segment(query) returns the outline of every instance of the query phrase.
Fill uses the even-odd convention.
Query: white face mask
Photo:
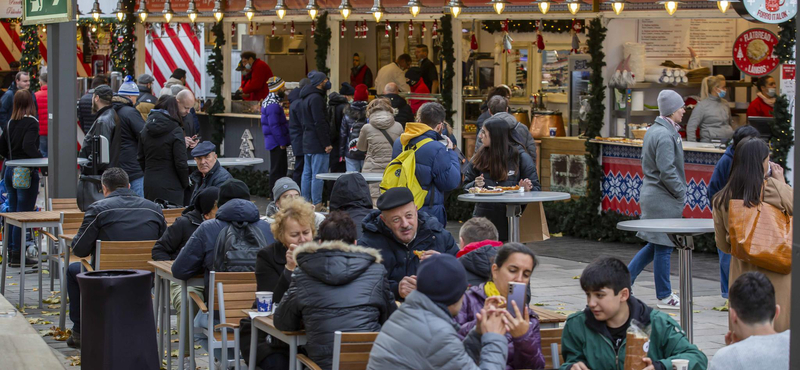
[[[775,97],[776,93],[776,89],[774,88],[769,88],[767,94],[770,97]]]

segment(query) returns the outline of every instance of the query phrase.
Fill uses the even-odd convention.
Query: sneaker
[[[661,309],[669,309],[676,310],[680,309],[680,301],[678,297],[674,292],[671,295],[663,299],[659,300],[657,307]]]
[[[69,347],[77,349],[80,349],[81,345],[80,334],[79,332],[75,332],[73,331],[71,335],[67,340],[66,342]]]

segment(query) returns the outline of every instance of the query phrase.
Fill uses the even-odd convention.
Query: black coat
[[[114,96],[112,105],[119,118],[121,126],[121,136],[120,149],[118,161],[118,167],[122,168],[128,175],[130,181],[135,180],[145,176],[142,168],[137,161],[140,136],[145,123],[141,116],[140,112],[134,108],[133,103],[127,98],[118,96]]]
[[[301,115],[301,108],[302,100],[300,97],[300,88],[291,91],[288,98],[290,103],[289,120],[289,132],[291,144],[294,156],[304,156],[303,147],[303,129]]]
[[[196,170],[189,176],[192,183],[193,189],[189,205],[190,204],[194,204],[194,201],[197,195],[203,190],[210,187],[219,187],[224,182],[232,177],[228,170],[220,165],[220,161],[217,161],[208,174],[204,178],[200,171]]]
[[[4,131],[6,130],[6,126],[11,117],[13,110],[13,106],[14,96],[18,89],[16,85],[16,80],[10,86],[7,91],[0,96],[0,128]],[[38,106],[36,98],[33,96],[33,92],[31,92],[31,95],[33,102],[35,110],[33,111],[38,112]]]
[[[109,146],[109,156],[112,164],[116,158],[113,154],[113,137],[115,130],[118,117],[111,104],[100,109],[97,113],[94,121],[88,129],[79,153],[79,158],[86,158],[91,161],[83,167],[85,173],[101,175],[104,170],[112,165],[100,163],[95,173],[93,169],[91,144],[90,137],[97,135],[107,137]]]
[[[316,86],[308,85],[302,89],[300,94],[302,101],[300,105],[300,118],[303,128],[303,154],[325,154],[325,148],[332,145],[332,141],[331,128],[326,118],[325,100],[324,91],[319,89]]]
[[[388,98],[391,102],[392,107],[395,111],[394,115],[395,121],[400,123],[404,127],[407,122],[414,122],[415,118],[410,107],[407,102],[404,98],[396,94],[386,94],[382,97]]]
[[[355,223],[357,231],[357,237],[361,239],[362,233],[362,229],[361,224],[363,220],[373,209],[373,205],[369,188],[367,183],[363,176],[359,173],[343,174],[334,184],[330,199],[330,209],[343,211],[347,213]]]
[[[184,200],[184,189],[188,187],[189,175],[184,134],[178,121],[170,117],[166,111],[160,110],[152,110],[141,136],[138,157],[139,162],[145,174],[144,179],[144,192],[145,198],[151,200],[162,199],[178,205],[183,206]]]
[[[4,131],[0,137],[0,156],[7,160],[15,160],[35,158],[43,157],[39,151],[39,123],[37,119],[33,117],[27,116],[19,120],[11,121],[9,129]]]
[[[153,261],[173,260],[177,257],[180,251],[195,231],[204,220],[203,215],[197,210],[192,207],[185,210],[181,216],[177,218],[173,224],[168,227],[163,235],[157,241],[152,250],[152,257]]]
[[[421,251],[432,250],[442,253],[446,253],[455,256],[459,249],[451,233],[442,226],[435,217],[431,216],[424,212],[418,212],[418,219],[417,234],[414,240],[406,246],[398,241],[392,232],[383,222],[380,217],[381,212],[375,209],[362,221],[363,233],[357,244],[361,246],[371,247],[380,251],[383,258],[383,264],[386,269],[391,289],[396,299],[401,300],[398,291],[398,284],[404,277],[416,275],[420,260],[412,251]]]
[[[491,280],[491,267],[497,254],[499,248],[491,245],[486,245],[471,251],[458,258],[459,262],[464,266],[467,273],[467,281],[469,286],[477,286]]]
[[[293,273],[291,285],[279,305],[275,314],[275,324],[277,329],[285,331],[296,331],[305,328],[307,343],[305,347],[311,359],[323,369],[330,369],[332,364],[334,331],[351,332],[379,332],[382,325],[397,307],[385,276],[386,271],[381,263],[381,256],[375,249],[350,245],[337,241],[320,244],[307,243],[297,248],[294,253],[298,266]]]
[[[80,126],[83,130],[84,133],[88,132],[90,128],[94,122],[96,118],[96,113],[93,112],[92,105],[94,89],[91,89],[78,100],[77,107],[78,119]]]

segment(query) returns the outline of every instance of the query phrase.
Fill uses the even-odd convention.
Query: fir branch
[[[455,112],[453,108],[453,82],[455,75],[454,65],[455,61],[455,55],[453,35],[452,19],[451,15],[446,15],[441,18],[442,30],[442,54],[444,57],[445,65],[442,79],[441,88],[442,97],[446,114],[446,120],[452,124],[453,120],[452,117]]]
[[[781,24],[780,25],[780,30],[778,35],[779,41],[774,49],[774,53],[783,64],[789,63],[795,61],[793,49],[796,41],[795,39],[796,35],[796,23],[794,17],[790,20]]]
[[[771,160],[784,168],[785,174],[791,169],[787,167],[787,160],[788,154],[793,145],[792,115],[789,111],[789,102],[786,95],[782,95],[775,101],[773,114],[775,119],[770,122],[772,137],[770,140],[770,145],[772,149]]]
[[[208,109],[209,119],[214,129],[212,137],[212,141],[217,147],[219,151],[224,137],[224,119],[215,115],[224,112],[224,98],[222,94],[222,87],[224,83],[223,70],[223,65],[224,57],[222,52],[222,48],[225,44],[223,26],[223,22],[216,22],[211,29],[215,39],[215,44],[206,66],[208,73],[212,75],[213,84],[211,88],[211,92],[215,97],[212,104]]]
[[[316,29],[314,35],[314,42],[317,47],[316,52],[316,65],[317,71],[321,72],[327,75],[329,74],[330,70],[327,66],[327,60],[328,50],[330,47],[331,31],[328,25],[328,12],[324,11],[318,18]]]
[[[30,91],[35,92],[39,90],[39,69],[41,61],[41,58],[39,46],[40,41],[38,35],[38,26],[34,25],[30,25],[28,26],[22,26],[21,31],[22,53],[20,61],[20,70],[29,73],[31,82]]]

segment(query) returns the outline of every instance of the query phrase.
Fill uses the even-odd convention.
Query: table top
[[[159,270],[169,272],[171,275],[171,271],[172,265],[174,261],[169,260],[171,261],[147,261],[148,264]]]
[[[0,368],[7,369],[65,369],[58,359],[57,359],[52,350],[32,326],[21,312],[17,312],[14,317],[0,317],[0,351],[3,355],[0,361]],[[15,310],[14,306],[0,295],[0,313]]]
[[[273,319],[274,315],[270,316],[258,316],[253,319],[254,322],[258,322],[271,328],[277,330],[274,325],[274,321]],[[282,331],[280,332],[288,336],[305,336],[305,331],[287,332]],[[242,311],[247,312],[247,309]]]
[[[344,173],[326,173],[316,175],[317,179],[332,181],[336,180],[343,175],[350,173],[358,173],[356,172],[348,172]],[[366,182],[382,182],[383,173],[363,173],[362,171],[361,175],[365,178]]]
[[[539,317],[539,323],[559,323],[564,322],[568,319],[566,315],[560,314],[555,312],[531,305],[531,310],[536,313]]]
[[[688,234],[709,233],[714,232],[714,228],[713,219],[695,219],[671,218],[669,219],[649,219],[624,221],[617,224],[617,228],[621,230],[632,231],[657,232],[676,234]]]
[[[263,158],[228,158],[218,157],[217,160],[221,166],[225,167],[246,166],[250,166],[260,164],[264,162]],[[191,159],[187,161],[189,166],[193,167],[197,166],[195,159]]]
[[[60,221],[61,211],[31,211],[29,212],[10,212],[0,213],[0,216],[5,217],[9,219],[21,222],[41,222]]]
[[[524,204],[540,202],[564,200],[571,199],[570,193],[543,191],[520,192],[509,193],[505,193],[501,195],[486,195],[464,194],[458,196],[458,201],[482,203]]]
[[[13,160],[5,162],[7,166],[24,167],[46,167],[50,164],[48,158],[32,158],[30,159],[25,159]],[[89,160],[84,158],[77,158],[77,165],[83,165],[89,163]]]

